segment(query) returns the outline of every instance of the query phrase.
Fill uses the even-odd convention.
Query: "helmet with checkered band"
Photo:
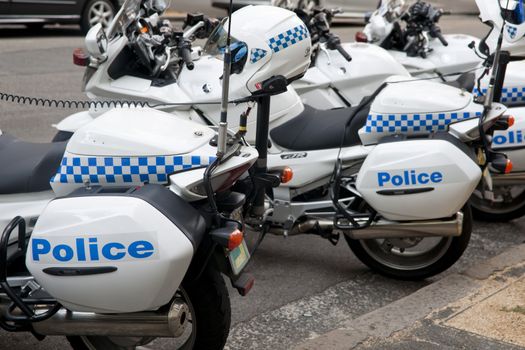
[[[480,13],[480,17],[483,22],[488,23],[492,27],[491,31],[486,38],[482,40],[482,45],[486,44],[491,53],[494,53],[501,29],[503,28],[503,42],[502,49],[510,52],[514,55],[521,55],[525,53],[525,0],[476,0]],[[480,47],[483,51],[487,51]]]
[[[310,64],[311,41],[308,29],[295,13],[282,8],[269,6],[247,6],[233,13],[231,27],[232,73],[237,74],[246,82],[246,87],[251,93],[255,93],[262,88],[263,82],[275,76],[283,76],[290,82],[303,76]],[[226,45],[227,30],[229,19],[225,19],[223,23],[217,27],[208,40],[204,49],[206,54],[214,55],[219,58],[222,54]]]

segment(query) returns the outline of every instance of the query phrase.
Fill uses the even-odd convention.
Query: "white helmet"
[[[288,83],[303,76],[310,64],[311,43],[310,33],[304,24],[294,12],[281,8],[269,6],[247,6],[233,13],[232,17],[231,30],[232,72],[240,75],[246,83],[246,87],[252,94],[262,89],[263,83],[276,76],[282,76],[287,79]],[[221,55],[226,45],[228,18],[214,30],[205,46],[205,53],[212,55]]]
[[[516,56],[525,53],[525,11],[524,0],[476,0],[480,13],[480,17],[483,22],[488,22],[492,24],[493,28],[487,37],[482,41],[488,45],[491,53],[494,53],[498,37],[503,26],[503,39],[504,37],[503,50],[509,51]]]

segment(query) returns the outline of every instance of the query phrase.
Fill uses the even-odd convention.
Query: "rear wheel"
[[[525,215],[525,186],[502,186],[494,189],[495,201],[490,201],[482,198],[480,193],[476,192],[471,196],[470,203],[472,207],[475,220],[494,222],[504,222],[519,218]]]
[[[78,350],[129,350],[144,346],[148,349],[175,349],[218,350],[223,349],[229,333],[231,318],[230,302],[228,292],[221,274],[209,266],[198,280],[189,282],[186,278],[179,291],[181,296],[188,306],[190,313],[188,317],[189,327],[181,337],[176,339],[162,338],[157,339],[146,337],[118,337],[96,336],[79,336],[67,337],[73,349]]]
[[[467,204],[463,209],[463,224],[461,236],[457,237],[406,238],[400,239],[381,239],[355,240],[345,235],[346,240],[354,254],[359,258],[359,260],[375,271],[388,277],[404,280],[419,280],[433,276],[444,271],[453,265],[462,255],[468,245],[472,229],[472,212]]]

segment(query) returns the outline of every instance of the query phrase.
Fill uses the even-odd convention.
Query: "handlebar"
[[[348,52],[339,44],[337,44],[336,43],[335,48],[349,63],[352,59],[352,58]]]
[[[180,55],[188,70],[193,70],[195,65],[194,64],[191,55],[191,50],[188,46],[184,46],[180,48]]]
[[[432,33],[435,37],[439,39],[439,40],[444,46],[448,46],[449,45],[448,41],[444,38],[440,30],[437,30]]]
[[[350,54],[342,47],[340,38],[336,35],[331,33],[324,33],[324,37],[326,38],[326,47],[331,50],[337,50],[349,63],[352,59],[352,58]]]

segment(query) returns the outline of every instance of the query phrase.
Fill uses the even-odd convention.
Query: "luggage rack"
[[[56,314],[62,306],[54,299],[49,297],[37,298],[32,298],[31,295],[35,286],[40,287],[32,280],[28,281],[18,289],[11,286],[8,281],[8,266],[15,260],[20,257],[25,256],[27,250],[26,237],[26,221],[21,217],[17,215],[8,225],[3,232],[0,238],[0,293],[4,294],[11,301],[6,307],[1,309],[0,318],[0,327],[8,331],[31,331],[31,323],[45,320]],[[9,240],[12,234],[18,227],[18,240],[16,252],[8,256],[8,252]],[[37,314],[32,306],[41,305],[49,306],[49,310]],[[14,312],[17,308],[20,312]]]

